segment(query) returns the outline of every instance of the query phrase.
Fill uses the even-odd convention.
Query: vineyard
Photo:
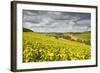
[[[23,32],[23,62],[27,63],[28,62],[41,62],[52,61],[56,61],[71,60],[83,60],[90,59],[91,57],[91,49],[90,44],[88,44],[84,42],[79,42],[76,40],[68,39],[68,35],[67,37],[62,37],[59,35],[61,37],[55,37],[54,38],[55,34],[43,34],[32,32]],[[79,37],[81,36],[77,36],[77,35],[74,37]],[[87,41],[90,42],[90,41],[91,40]],[[85,40],[87,39],[82,39]]]

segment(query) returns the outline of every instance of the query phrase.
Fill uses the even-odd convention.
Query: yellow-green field
[[[52,61],[56,61],[71,60],[83,60],[90,59],[91,57],[91,50],[90,45],[87,44],[83,42],[82,43],[80,42],[75,41],[67,39],[61,38],[56,38],[53,36],[49,36],[45,34],[43,34],[32,32],[23,32],[23,62],[27,63],[28,62],[39,62]]]

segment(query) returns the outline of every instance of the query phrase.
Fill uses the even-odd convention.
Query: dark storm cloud
[[[90,31],[91,25],[90,27],[91,21],[91,17],[90,13],[82,13],[66,12],[62,12],[46,11],[41,11],[27,10],[23,10],[23,26],[24,28],[28,28],[34,31],[39,32],[79,32],[86,31]]]

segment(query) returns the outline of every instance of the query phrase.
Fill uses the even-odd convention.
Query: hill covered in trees
[[[32,30],[25,28],[23,28],[23,32],[34,32]]]

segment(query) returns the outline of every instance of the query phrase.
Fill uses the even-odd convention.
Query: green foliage
[[[23,62],[27,63],[28,62],[39,62],[52,61],[56,61],[71,60],[83,60],[90,59],[91,57],[91,51],[90,46],[83,43],[80,43],[75,41],[67,40],[62,38],[58,38],[58,39],[45,35],[37,33],[31,32],[24,32],[23,35],[23,43],[24,41],[23,46]]]
[[[23,28],[23,32],[34,32],[32,30],[25,28]]]

